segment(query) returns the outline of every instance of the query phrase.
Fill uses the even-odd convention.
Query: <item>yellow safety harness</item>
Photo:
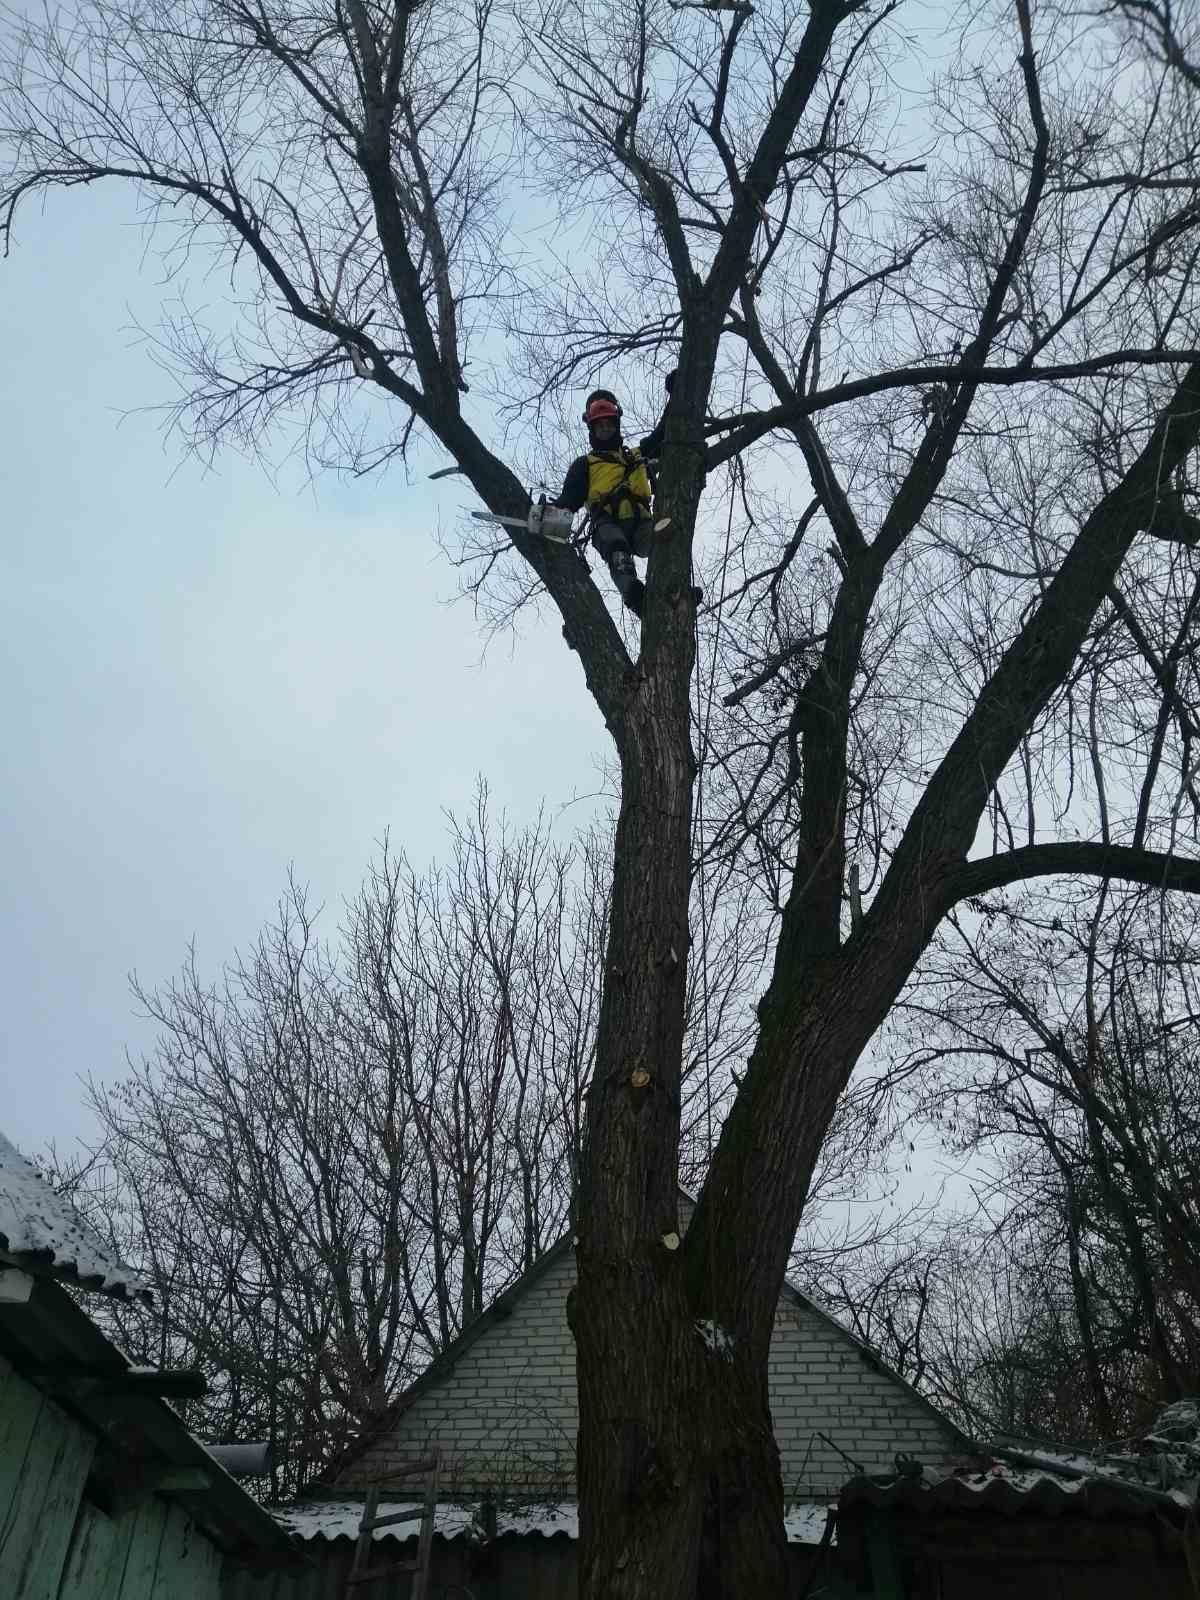
[[[588,478],[587,505],[591,519],[610,518],[618,522],[635,521],[651,512],[652,489],[648,472],[639,451],[625,446],[613,451],[593,451],[588,454]]]

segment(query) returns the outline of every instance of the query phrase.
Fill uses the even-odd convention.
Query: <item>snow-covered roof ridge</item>
[[[1115,1443],[1108,1448],[1093,1451],[1074,1451],[1030,1441],[1002,1438],[995,1442],[996,1454],[1071,1479],[1103,1479],[1127,1485],[1136,1491],[1165,1496],[1183,1505],[1195,1506],[1200,1492],[1200,1399],[1184,1398],[1165,1406],[1147,1432]]]
[[[1200,1498],[1200,1400],[1182,1398],[1163,1409],[1146,1433],[1094,1452],[1006,1435],[970,1450],[950,1471],[925,1466],[916,1458],[897,1456],[895,1473],[884,1477],[858,1474],[844,1486],[839,1497],[839,1514],[864,1506],[924,1514],[984,1511],[1055,1516],[1067,1511],[1094,1519],[1164,1517],[1173,1522],[1194,1518]]]
[[[433,1531],[446,1539],[464,1538],[481,1542],[487,1537],[540,1535],[546,1537],[561,1535],[578,1540],[578,1507],[576,1501],[527,1503],[500,1501],[495,1508],[494,1534],[485,1529],[481,1503],[438,1503]],[[277,1509],[274,1514],[283,1527],[302,1540],[357,1539],[364,1508],[362,1501],[326,1501],[318,1500]],[[826,1504],[806,1503],[790,1507],[785,1516],[785,1530],[789,1543],[820,1544],[830,1509]],[[404,1541],[419,1532],[421,1504],[413,1501],[380,1502],[375,1510],[379,1518],[412,1511],[412,1521],[374,1529],[373,1539],[393,1538]]]
[[[0,1132],[0,1265],[12,1265],[31,1273],[66,1279],[88,1289],[117,1296],[151,1298],[153,1290],[148,1281],[133,1269],[122,1263],[66,1198],[58,1195],[27,1158]]]

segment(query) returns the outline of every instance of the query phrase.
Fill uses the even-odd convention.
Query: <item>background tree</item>
[[[1019,1340],[997,1318],[994,1360],[1023,1366],[1025,1390],[1020,1406],[1028,1426],[1093,1441],[1132,1433],[1168,1401],[1194,1392],[1198,1379],[1197,1118],[1200,1114],[1200,1080],[1192,1036],[1197,1012],[1195,907],[1166,903],[1153,893],[1117,893],[1109,884],[1088,895],[1065,883],[1056,894],[986,899],[951,920],[909,1013],[922,1041],[901,1067],[922,1116],[936,1118],[952,1150],[975,1157],[976,1191],[984,1203],[967,1256],[986,1257],[1027,1320]],[[996,1414],[992,1426],[1015,1427]]]
[[[288,1499],[317,1479],[418,1373],[565,1231],[582,1144],[584,1096],[593,1065],[606,908],[604,853],[595,834],[556,846],[544,820],[520,833],[490,819],[482,786],[471,817],[451,824],[450,861],[420,874],[385,841],[332,943],[319,937],[320,914],[293,878],[273,923],[210,984],[192,953],[179,976],[161,989],[134,984],[136,1000],[159,1028],[158,1044],[122,1084],[90,1091],[103,1139],[81,1171],[55,1164],[53,1178],[158,1286],[157,1305],[103,1308],[140,1360],[201,1367],[210,1381],[210,1396],[189,1408],[188,1425],[209,1439],[268,1437],[274,1448],[273,1496]],[[743,943],[714,936],[707,947],[710,1034],[698,1014],[689,1030],[691,1112],[683,1140],[702,1147],[707,1111],[692,1083],[702,1060],[711,1079],[745,1027],[747,955]]]
[[[985,1444],[998,1433],[1079,1443],[1085,1436],[1078,1404],[1071,1410],[1063,1400],[1078,1400],[1078,1358],[1061,1321],[1063,1283],[1057,1251],[1040,1251],[1039,1216],[998,1229],[976,1214],[948,1210],[933,1214],[920,1213],[892,1237],[870,1242],[866,1250],[820,1262],[808,1278],[810,1288],[899,1374],[925,1394],[970,1437]]]
[[[492,444],[496,403],[526,398],[515,351],[539,374],[531,427],[548,429],[561,396],[623,353],[669,348],[676,365],[658,496],[673,528],[648,561],[646,620],[632,655],[577,554],[516,532],[476,578],[502,607],[544,588],[613,740],[621,775],[606,949],[574,1223],[579,1274],[572,1314],[580,1393],[581,1595],[616,1600],[694,1595],[705,1518],[714,1536],[710,1580],[725,1595],[783,1595],[782,1488],[767,1399],[766,1360],[780,1282],[840,1093],[952,908],[1021,880],[1076,873],[1195,892],[1200,865],[1180,847],[1192,770],[1190,631],[1195,555],[1192,464],[1200,425],[1200,349],[1195,288],[1197,108],[1186,73],[1148,52],[1124,21],[1016,1],[973,11],[943,60],[906,31],[912,6],[776,0],[723,12],[650,0],[553,0],[529,6],[344,2],[306,14],[234,0],[136,0],[83,6],[69,24],[13,19],[1,79],[6,237],[23,200],[55,188],[118,178],[140,188],[165,244],[228,265],[246,315],[224,344],[188,323],[173,345],[192,381],[181,416],[200,441],[253,437],[291,405],[301,406],[314,458],[366,465],[436,440],[491,511],[522,515],[529,495]],[[705,873],[763,867],[777,934],[745,1074],[720,1131],[685,1244],[674,1250],[686,1032],[697,628],[692,563],[707,569],[706,649],[740,665],[721,717],[700,722],[712,784],[701,833]],[[573,278],[525,248],[526,199],[548,177],[568,207]],[[726,540],[696,544],[700,497],[722,467],[733,475]],[[695,1334],[711,1319],[733,1334],[727,1359]],[[362,411],[373,393],[391,401],[374,429]]]

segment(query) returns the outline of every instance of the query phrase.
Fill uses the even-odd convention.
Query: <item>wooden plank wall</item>
[[[119,1518],[110,1518],[83,1495],[96,1444],[93,1435],[20,1375],[0,1356],[0,1597],[4,1600],[180,1600],[220,1600],[222,1555],[198,1527],[174,1503],[153,1494]]]
[[[94,1451],[95,1438],[5,1363],[0,1368],[0,1593],[8,1600],[57,1600],[58,1584]]]
[[[551,1535],[504,1535],[495,1541],[485,1562],[480,1562],[465,1539],[434,1537],[430,1592],[434,1598],[447,1594],[450,1600],[465,1600],[468,1594],[479,1600],[576,1600],[577,1545],[562,1533]],[[344,1582],[353,1561],[354,1541],[343,1537],[332,1540],[314,1539],[306,1542],[307,1566],[261,1574],[229,1568],[226,1572],[223,1600],[344,1600]],[[354,1600],[409,1600],[412,1581],[407,1573],[398,1573],[357,1587]],[[373,1564],[385,1565],[416,1554],[416,1540],[383,1539],[373,1543]]]

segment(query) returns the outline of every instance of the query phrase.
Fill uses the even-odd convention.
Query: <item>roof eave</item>
[[[188,1432],[178,1414],[162,1400],[148,1394],[121,1394],[118,1386],[107,1392],[103,1380],[127,1373],[132,1365],[58,1283],[35,1277],[27,1300],[0,1302],[0,1351],[19,1373],[101,1438],[120,1437],[123,1426],[134,1431],[163,1469],[203,1473],[206,1487],[163,1491],[208,1530],[216,1546],[235,1559],[295,1559],[295,1546],[267,1511],[251,1498]]]

